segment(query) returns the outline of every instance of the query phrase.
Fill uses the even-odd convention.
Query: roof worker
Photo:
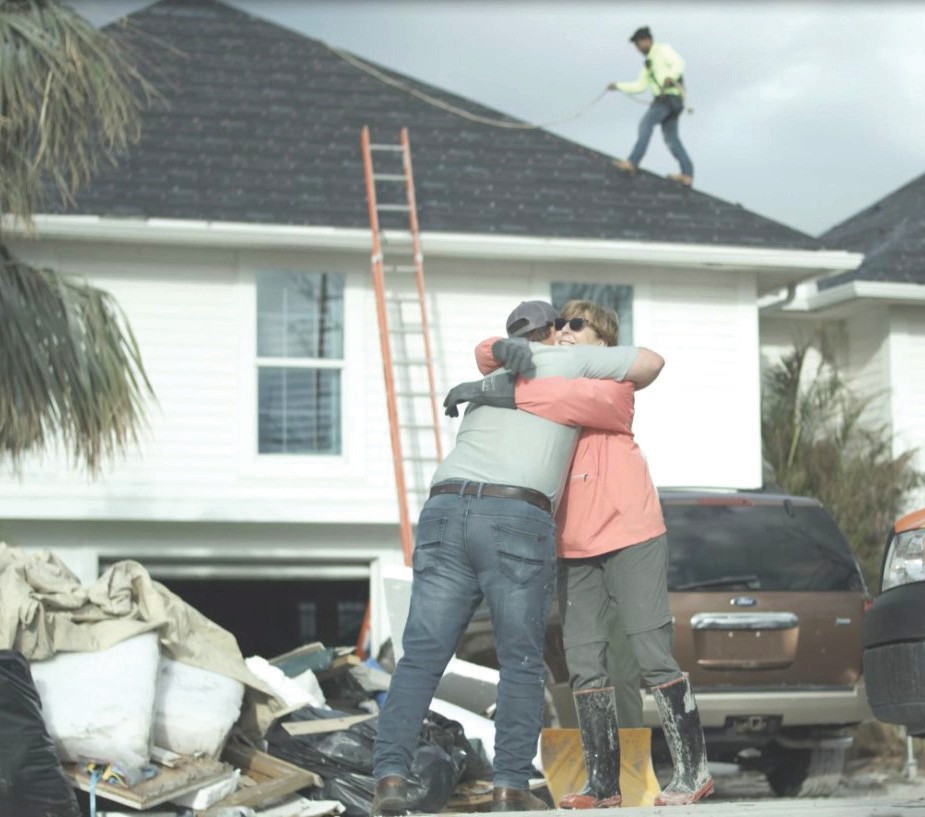
[[[667,178],[687,187],[693,184],[693,165],[679,138],[679,120],[684,108],[684,94],[683,77],[684,61],[670,45],[655,41],[649,27],[641,27],[634,32],[630,40],[645,58],[643,67],[637,80],[633,82],[612,82],[607,88],[629,94],[637,94],[649,90],[654,100],[640,122],[637,141],[628,159],[615,160],[616,166],[631,175],[635,174],[646,151],[654,128],[660,124],[667,147],[679,163],[681,172],[677,174],[669,174]]]
[[[528,784],[542,724],[545,671],[543,653],[546,618],[553,594],[556,571],[556,537],[553,516],[581,429],[547,420],[529,413],[485,405],[468,410],[460,425],[455,447],[438,467],[417,525],[410,604],[402,639],[403,656],[397,664],[379,720],[374,753],[375,793],[370,815],[400,815],[409,809],[408,780],[424,717],[440,679],[472,615],[483,598],[487,601],[496,642],[500,673],[497,702],[492,811],[544,810],[547,804],[530,793]],[[534,373],[539,377],[587,377],[648,383],[661,367],[661,358],[650,350],[628,347],[555,347],[554,323],[558,315],[550,303],[531,300],[517,306],[507,319],[508,336],[493,346],[493,355],[512,373]],[[488,391],[513,388],[513,376],[502,370],[482,381]]]

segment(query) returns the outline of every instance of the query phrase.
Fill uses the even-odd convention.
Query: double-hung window
[[[262,455],[340,455],[342,451],[342,377],[344,365],[344,278],[339,273],[266,271],[256,274],[257,318],[257,344],[258,453]]]

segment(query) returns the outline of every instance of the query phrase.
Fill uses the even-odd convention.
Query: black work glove
[[[530,377],[534,371],[532,359],[532,353],[527,340],[522,338],[503,338],[493,343],[491,349],[493,357],[508,371],[514,374],[520,374]]]
[[[461,383],[451,388],[444,401],[445,414],[450,417],[458,417],[457,404],[465,402],[469,402],[471,406],[487,405],[499,408],[515,409],[515,388],[516,376],[511,374],[502,374],[488,377],[481,380]]]

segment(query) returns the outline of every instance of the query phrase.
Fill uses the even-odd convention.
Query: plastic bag
[[[426,743],[436,744],[450,755],[454,749],[462,751],[465,765],[462,774],[461,781],[492,780],[493,771],[481,747],[477,748],[467,739],[462,724],[433,711],[429,711],[424,722],[421,739]]]
[[[350,772],[345,772],[335,778],[326,778],[322,789],[315,789],[302,794],[309,799],[318,800],[337,800],[346,808],[342,817],[365,817],[370,814],[376,781],[371,776]]]
[[[359,681],[349,672],[344,672],[319,680],[320,685],[326,701],[330,706],[336,709],[359,709],[370,700],[370,696]]]
[[[408,782],[408,805],[410,810],[433,814],[443,811],[453,794],[462,776],[466,762],[465,754],[460,749],[452,749],[450,754],[434,744],[421,744],[415,752]]]
[[[321,775],[325,786],[303,793],[311,799],[337,799],[345,806],[345,817],[367,817],[371,808],[375,784],[373,777],[373,749],[378,731],[378,718],[374,717],[336,732],[311,735],[292,736],[278,723],[267,734],[268,753]],[[408,780],[408,803],[411,810],[432,813],[440,812],[450,800],[467,766],[468,760],[466,752],[455,744],[453,729],[435,722],[433,717],[462,729],[459,724],[429,711],[422,734],[422,739],[415,752]],[[301,721],[344,716],[344,712],[317,710],[312,707],[305,707],[287,716],[287,720]]]
[[[0,783],[0,813],[15,814],[19,817],[42,814],[51,817],[81,817],[72,786],[63,773],[43,719],[40,700],[31,675],[29,664],[19,652],[0,649]]]

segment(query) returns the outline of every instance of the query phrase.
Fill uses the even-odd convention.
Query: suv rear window
[[[737,500],[710,500],[663,501],[669,546],[668,586],[670,591],[699,591],[741,589],[772,591],[863,591],[863,582],[846,540],[823,507],[785,502],[771,504]]]

